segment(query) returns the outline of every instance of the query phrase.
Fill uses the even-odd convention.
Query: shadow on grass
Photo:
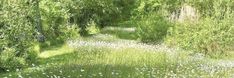
[[[61,48],[64,50],[59,50],[61,54],[60,55],[58,51],[58,54],[52,54],[48,52],[47,52],[49,56],[50,55],[54,55],[52,56],[47,57],[43,58],[40,58],[39,60],[40,64],[44,65],[48,63],[67,63],[71,61],[75,62],[74,61],[74,60],[77,61],[85,61],[83,62],[87,61],[87,62],[91,60],[94,60],[98,58],[102,58],[100,57],[104,55],[105,54],[109,54],[107,53],[111,51],[108,49],[102,50],[98,48],[86,47],[80,47],[79,49],[75,50],[71,49],[70,51],[69,48]],[[47,55],[47,54],[43,54],[46,55]]]
[[[136,40],[137,39],[135,29],[134,28],[130,28],[118,27],[108,27],[110,28],[106,28],[102,29],[101,33],[104,34],[109,34],[114,35],[119,38],[121,39],[125,39]]]
[[[65,43],[63,40],[49,40],[47,41],[43,42],[45,43],[39,43],[41,49],[39,50],[42,52],[48,50],[52,50],[61,48]]]

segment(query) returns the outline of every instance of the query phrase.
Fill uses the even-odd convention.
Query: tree
[[[36,24],[35,22],[36,29],[38,33],[37,34],[37,40],[40,42],[44,42],[45,41],[45,37],[43,33],[42,23],[41,19],[40,8],[39,3],[41,2],[39,0],[35,0],[35,4],[34,2],[35,6],[36,14]]]

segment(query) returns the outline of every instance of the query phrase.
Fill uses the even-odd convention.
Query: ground
[[[202,54],[185,51],[178,48],[167,47],[163,44],[154,45],[142,43],[134,39],[135,37],[131,34],[134,32],[134,28],[120,28],[110,27],[112,28],[107,28],[101,31],[101,34],[96,34],[89,37],[69,40],[63,45],[59,47],[55,47],[44,51],[39,55],[39,62],[31,65],[29,68],[21,69],[16,69],[16,71],[9,71],[5,73],[0,73],[0,78],[234,78],[234,60],[228,59],[213,59],[206,57]],[[123,32],[127,32],[127,34],[123,34]]]

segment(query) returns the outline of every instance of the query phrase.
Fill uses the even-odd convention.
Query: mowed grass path
[[[201,54],[193,54],[192,56],[190,52],[185,52],[181,50],[177,49],[169,48],[163,45],[150,45],[137,42],[138,41],[120,39],[116,36],[105,34],[101,34],[86,38],[82,38],[75,40],[70,40],[65,44],[59,48],[55,48],[42,52],[39,56],[39,62],[36,64],[32,64],[31,67],[22,70],[10,71],[0,74],[0,78],[230,78],[234,77],[233,74],[233,67],[231,62],[228,66],[225,61],[224,64],[217,64],[217,62],[213,62],[209,59],[205,57]]]

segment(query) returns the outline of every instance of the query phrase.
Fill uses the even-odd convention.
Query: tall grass
[[[198,57],[195,61],[193,57],[188,56],[188,53],[180,52],[182,53],[177,53],[173,54],[165,52],[150,51],[146,50],[132,48],[114,49],[102,47],[98,47],[84,46],[85,47],[80,47],[73,51],[69,52],[63,51],[65,54],[54,55],[49,52],[42,54],[39,64],[32,65],[30,68],[23,70],[18,70],[15,72],[10,71],[5,74],[0,74],[0,77],[7,77],[14,78],[21,77],[46,78],[64,78],[62,77],[69,78],[150,78],[161,77],[159,78],[168,77],[204,77],[208,78],[221,77],[229,77],[231,71],[227,68],[219,67],[221,66],[210,65],[207,63],[202,62],[204,61],[198,59]],[[47,54],[52,56],[45,57],[43,56]],[[58,50],[61,51],[63,50]]]

